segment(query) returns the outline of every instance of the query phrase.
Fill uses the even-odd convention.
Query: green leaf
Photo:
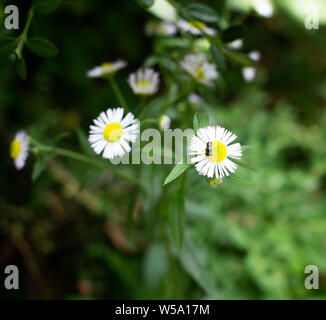
[[[168,211],[168,222],[172,237],[178,250],[180,250],[182,246],[184,232],[185,220],[184,200],[183,193],[181,192],[178,192],[174,193],[169,202]]]
[[[219,48],[213,45],[210,47],[210,51],[213,59],[215,63],[218,70],[222,72],[223,72],[226,70],[226,66],[223,53],[221,52]]]
[[[47,58],[52,57],[58,54],[58,50],[56,46],[49,41],[43,38],[37,37],[32,37],[34,38],[29,38],[26,43],[27,46],[29,50],[38,55],[42,57],[46,57]]]
[[[222,32],[221,38],[223,42],[230,42],[234,40],[243,38],[244,36],[244,27],[241,25],[235,25],[228,28]]]
[[[195,134],[196,135],[197,135],[197,131],[200,127],[199,126],[199,119],[197,115],[197,112],[194,116],[193,123],[193,127]]]
[[[228,49],[223,49],[223,53],[225,57],[227,57],[230,62],[244,66],[255,66],[255,62],[254,62],[247,56],[246,55],[239,52],[227,50]]]
[[[59,6],[61,4],[62,0],[34,0],[33,2],[33,6],[37,14],[41,14],[45,15],[51,13],[56,10]]]
[[[17,45],[17,41],[16,40],[11,42],[10,42],[0,47],[0,58],[8,56],[8,55],[14,51]]]
[[[27,70],[25,61],[24,56],[21,56],[19,60],[18,58],[16,61],[16,71],[19,76],[23,79],[25,80],[27,75]]]
[[[35,163],[32,175],[32,181],[35,182],[43,172],[46,168],[48,164],[55,156],[56,155],[50,154],[46,154],[38,159]]]
[[[198,3],[193,3],[189,5],[188,4],[187,9],[188,13],[195,19],[208,23],[214,23],[218,21],[218,17],[216,11],[212,8],[206,5]]]
[[[153,6],[154,2],[154,0],[137,0],[138,4],[143,7],[143,8],[148,9]]]
[[[187,157],[185,157],[181,163],[176,164],[174,168],[172,169],[170,173],[166,178],[163,185],[165,186],[166,185],[173,181],[177,178],[192,166],[193,164],[189,163],[191,164],[186,163],[186,161]]]
[[[212,273],[212,271],[209,267],[207,261],[207,256],[203,247],[197,247],[193,242],[190,237],[190,236],[187,232],[184,238],[184,243],[179,255],[179,259],[184,269],[207,294],[217,297],[216,281]]]

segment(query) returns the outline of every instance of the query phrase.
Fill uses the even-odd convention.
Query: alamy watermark
[[[306,18],[304,24],[305,24],[305,28],[309,30],[315,29],[319,29],[319,8],[316,6],[310,5],[312,6],[308,6],[305,11],[306,15]]]
[[[7,290],[11,290],[13,289],[18,290],[19,288],[19,271],[17,266],[13,265],[9,265],[5,267],[4,272],[4,273],[6,276],[4,280],[4,286]]]
[[[305,269],[305,274],[309,274],[305,279],[304,284],[306,289],[310,290],[313,289],[319,289],[319,271],[317,266],[315,265],[307,265]]]
[[[5,7],[4,12],[7,15],[4,21],[4,25],[7,30],[10,30],[15,29],[15,30],[19,29],[19,11],[17,6],[13,5],[9,5]]]

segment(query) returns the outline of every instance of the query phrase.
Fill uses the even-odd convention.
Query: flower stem
[[[33,141],[32,140],[40,151],[51,153],[68,158],[72,159],[92,165],[101,169],[107,170],[111,172],[113,174],[128,181],[137,185],[139,184],[139,180],[136,178],[128,175],[114,168],[110,167],[109,167],[104,163],[101,161],[76,152],[65,149],[52,146],[42,145]]]
[[[19,37],[18,36],[19,41],[17,46],[15,50],[15,52],[19,60],[21,58],[21,54],[25,43],[27,40],[27,36],[30,25],[34,15],[34,9],[35,8],[31,7],[28,13],[28,16],[26,24],[23,31]]]
[[[125,110],[126,111],[130,110],[129,109],[125,100],[115,80],[113,76],[110,76],[109,79],[111,86],[117,99],[119,103]]]

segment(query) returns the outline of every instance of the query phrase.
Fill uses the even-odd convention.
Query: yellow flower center
[[[194,21],[189,22],[189,25],[192,27],[202,29],[206,27],[207,26],[203,23],[199,21],[196,20]]]
[[[139,86],[143,86],[143,87],[151,85],[150,84],[150,82],[148,81],[138,81],[136,85]]]
[[[116,123],[111,123],[107,125],[104,130],[104,136],[107,141],[111,142],[115,142],[119,140],[122,134],[122,127],[120,124]]]
[[[112,69],[113,65],[111,63],[107,62],[106,62],[102,64],[101,67],[104,72],[110,72]]]
[[[17,140],[13,140],[10,146],[10,154],[11,158],[15,159],[19,156],[21,148],[21,142]]]
[[[196,74],[196,79],[199,80],[203,80],[205,76],[203,70],[199,67],[195,68],[194,70]]]
[[[226,146],[222,143],[218,141],[212,141],[212,151],[210,156],[208,156],[208,159],[213,162],[217,162],[216,163],[223,161],[226,158],[227,154],[227,150]]]

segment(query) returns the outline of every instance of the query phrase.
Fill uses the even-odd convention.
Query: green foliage
[[[27,40],[26,45],[30,51],[42,57],[48,58],[56,56],[58,54],[58,50],[56,46],[49,41],[43,38],[37,37],[32,37]]]
[[[0,252],[0,260],[6,265],[19,262],[23,271],[20,293],[4,292],[4,298],[79,299],[325,299],[326,251],[326,168],[325,155],[326,49],[323,29],[306,31],[302,24],[294,24],[289,12],[291,5],[275,0],[275,16],[270,20],[253,13],[251,1],[246,9],[243,1],[219,1],[210,9],[208,1],[171,1],[179,17],[203,21],[219,32],[209,37],[180,32],[170,37],[150,37],[143,34],[143,27],[151,15],[134,1],[67,1],[49,16],[38,15],[42,4],[46,13],[56,7],[57,1],[35,3],[35,17],[26,6],[20,9],[22,25],[19,31],[1,30],[0,45],[0,105],[0,126],[2,147],[0,193],[0,236],[3,246]],[[197,129],[211,125],[220,125],[234,132],[242,146],[243,159],[233,161],[239,166],[236,172],[214,188],[205,177],[199,176],[194,166],[183,161],[176,165],[112,165],[93,151],[88,140],[89,126],[96,115],[107,108],[119,106],[112,90],[105,79],[90,80],[84,75],[92,66],[119,59],[127,60],[128,66],[116,73],[115,79],[132,113],[147,120],[141,122],[141,130],[158,126],[158,119],[164,114],[170,116],[172,129]],[[215,62],[219,76],[211,87],[196,82],[179,66],[186,53],[203,52],[210,63]],[[143,101],[133,94],[127,84],[128,75],[142,66],[152,67],[160,73],[160,88],[156,95]],[[36,143],[31,144],[30,155],[23,170],[16,171],[8,154],[8,146],[14,135],[21,128],[26,129]],[[320,275],[320,290],[306,290],[304,286],[304,268],[310,264],[318,265]],[[241,74],[245,66],[257,67],[256,78],[247,84]],[[42,60],[39,56],[52,56],[57,49],[45,39],[51,39],[63,48],[54,59]],[[263,58],[257,63],[249,59],[248,53],[259,49]],[[244,42],[243,49],[230,48],[229,42],[240,37]],[[163,145],[152,147],[161,150],[171,159],[175,157],[174,150],[167,150]],[[196,93],[201,99],[189,102],[189,93]],[[165,4],[155,10],[167,12]],[[58,147],[60,157],[51,152]]]
[[[46,15],[51,13],[57,9],[62,2],[64,0],[33,0],[33,6],[37,14]]]
[[[214,9],[206,5],[199,3],[192,3],[187,6],[187,10],[190,16],[201,21],[208,23],[214,23],[218,21],[218,17]]]

